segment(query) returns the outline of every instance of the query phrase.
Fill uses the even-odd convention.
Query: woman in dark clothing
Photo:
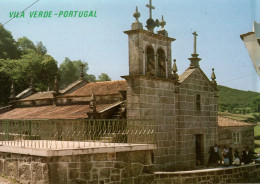
[[[232,165],[233,161],[233,150],[230,146],[229,149],[227,156],[229,160],[229,166]]]
[[[219,160],[220,160],[219,151],[219,149],[216,143],[215,146],[211,146],[209,152],[209,158],[208,163],[209,165],[214,164],[215,166],[217,165]]]

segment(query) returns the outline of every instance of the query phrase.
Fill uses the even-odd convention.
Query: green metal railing
[[[0,122],[0,144],[5,145],[28,147],[48,148],[69,147],[85,147],[90,146],[118,144],[122,143],[139,144],[154,144],[154,136],[155,128],[152,120],[133,120],[109,119],[65,120],[62,119],[58,120],[4,120]]]

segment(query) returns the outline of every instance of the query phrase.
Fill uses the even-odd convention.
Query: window
[[[241,141],[241,137],[239,132],[233,132],[232,135],[232,139],[234,144],[239,144]]]
[[[196,96],[196,110],[199,111],[201,110],[201,97],[198,93]]]

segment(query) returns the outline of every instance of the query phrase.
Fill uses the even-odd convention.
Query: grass
[[[254,132],[255,138],[258,140],[260,140],[260,123],[258,123],[256,127],[255,125]]]
[[[254,127],[254,134],[255,138],[254,143],[255,141],[255,151],[256,153],[260,153],[260,123],[258,123],[257,126]]]
[[[224,117],[237,120],[242,121],[244,121],[248,119],[249,118],[253,118],[253,113],[247,114],[234,114],[226,112],[218,112],[219,115]]]
[[[260,140],[255,140],[255,151],[256,153],[260,153]]]

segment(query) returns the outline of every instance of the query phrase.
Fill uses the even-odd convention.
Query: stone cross
[[[152,9],[156,9],[154,8],[156,7],[152,6],[152,0],[149,0],[149,6],[148,4],[145,6],[149,8],[150,20],[152,17]]]
[[[81,68],[81,72],[85,72],[84,71],[85,64],[81,63],[83,64],[80,64]]]
[[[196,31],[192,33],[194,36],[194,54],[196,54],[196,38],[198,35],[196,32]]]
[[[81,68],[81,79],[84,79],[84,70],[85,64],[81,63],[83,64],[80,64]]]

